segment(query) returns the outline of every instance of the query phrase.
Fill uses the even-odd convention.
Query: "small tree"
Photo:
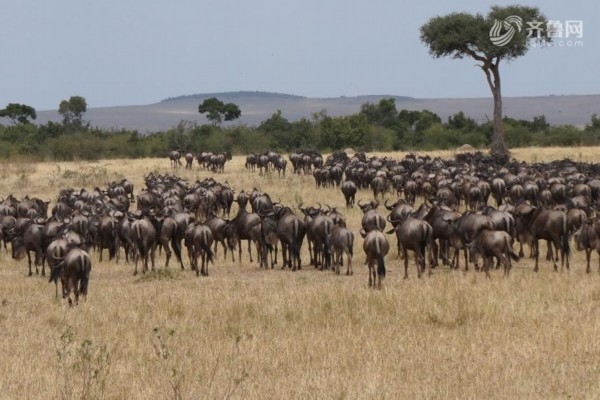
[[[63,124],[65,127],[76,128],[87,127],[90,123],[86,123],[83,119],[83,115],[87,110],[87,104],[85,98],[78,96],[71,96],[68,101],[66,100],[61,101],[58,112],[63,118]]]
[[[493,6],[487,17],[480,14],[456,13],[432,18],[420,28],[421,39],[429,48],[430,54],[436,58],[448,56],[457,59],[469,57],[477,61],[485,75],[494,99],[494,120],[491,150],[492,155],[504,159],[508,159],[508,149],[505,143],[502,122],[502,101],[499,65],[502,59],[510,61],[526,54],[530,46],[530,39],[541,41],[551,41],[543,27],[547,22],[546,18],[536,7],[516,6],[509,6],[505,7]]]
[[[214,124],[212,125],[217,125],[224,121],[233,121],[241,116],[241,110],[235,103],[224,103],[216,98],[212,97],[204,100],[199,106],[198,111],[202,114],[206,114],[206,118]]]
[[[0,117],[5,117],[11,120],[13,124],[26,124],[30,123],[30,119],[35,120],[37,116],[36,111],[33,107],[23,104],[13,103],[9,103],[5,109],[0,110]]]

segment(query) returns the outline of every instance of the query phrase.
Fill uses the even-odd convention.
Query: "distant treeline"
[[[46,124],[17,123],[9,125],[0,125],[0,159],[16,154],[37,159],[55,160],[162,157],[170,150],[179,148],[183,152],[191,152],[195,155],[201,151],[228,151],[234,154],[260,153],[269,150],[288,152],[298,149],[311,149],[326,152],[351,147],[358,151],[374,151],[454,149],[464,144],[469,144],[477,148],[486,148],[490,145],[492,132],[492,121],[479,123],[460,112],[443,121],[439,116],[428,110],[417,111],[397,110],[394,99],[381,99],[378,103],[364,103],[357,114],[342,116],[329,116],[325,110],[315,114],[309,119],[290,121],[278,110],[270,117],[257,126],[238,126],[198,125],[185,121],[166,131],[143,135],[134,130],[107,130],[91,127],[87,124],[78,125],[50,122]],[[509,147],[538,146],[583,146],[600,145],[600,119],[594,114],[585,129],[570,125],[550,126],[543,115],[536,117],[531,121],[504,118],[505,139]]]

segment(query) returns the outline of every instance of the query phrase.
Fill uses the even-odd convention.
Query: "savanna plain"
[[[224,260],[222,247],[206,278],[191,273],[184,249],[186,270],[181,271],[175,261],[166,269],[164,253],[157,255],[157,271],[133,276],[133,263],[99,262],[98,253],[91,252],[93,264],[87,300],[72,308],[55,296],[54,285],[41,276],[27,277],[27,260],[13,260],[7,250],[0,248],[0,399],[77,398],[139,399],[173,398],[313,399],[382,398],[433,399],[600,398],[600,275],[594,254],[591,274],[585,274],[585,255],[573,250],[571,269],[557,272],[544,260],[538,273],[533,273],[533,260],[526,258],[514,264],[508,279],[501,270],[493,270],[489,279],[482,272],[435,268],[432,276],[418,279],[411,254],[408,280],[403,280],[394,236],[388,236],[392,248],[386,258],[388,271],[381,291],[369,289],[367,268],[359,234],[361,209],[345,209],[343,196],[337,188],[316,189],[312,175],[261,175],[244,170],[244,156],[236,156],[225,165],[225,174],[213,174],[194,165],[193,170],[172,169],[166,156],[161,159],[117,160],[66,162],[28,162],[16,159],[0,162],[0,197],[32,195],[55,202],[60,188],[104,187],[110,182],[126,178],[134,182],[136,195],[142,189],[144,174],[172,173],[194,182],[211,176],[239,191],[256,188],[298,211],[297,205],[320,203],[338,207],[355,235],[354,276],[336,275],[331,271],[319,271],[310,266],[306,241],[302,249],[303,270],[260,269],[256,262],[250,264],[245,246],[242,261]],[[577,161],[600,162],[600,148],[527,149],[513,149],[515,159],[540,162],[568,157]],[[356,199],[371,200],[371,191],[359,191]],[[434,152],[430,156],[453,157],[453,152]],[[404,153],[379,154],[401,159]]]

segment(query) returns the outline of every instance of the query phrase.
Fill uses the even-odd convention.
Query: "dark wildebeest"
[[[274,167],[277,170],[279,177],[282,173],[285,177],[286,172],[287,162],[282,156],[278,156],[273,163]]]
[[[504,264],[504,276],[508,276],[511,268],[511,259],[518,261],[519,257],[512,248],[513,240],[512,236],[506,232],[501,230],[497,230],[483,229],[475,236],[472,242],[467,245],[483,258],[483,269],[489,278],[489,268],[493,261],[494,256],[497,260],[498,265]]]
[[[248,240],[248,250],[250,262],[253,262],[251,247],[251,242],[255,240],[256,237],[250,234],[253,228],[261,224],[260,216],[254,213],[247,213],[244,209],[240,209],[237,214],[232,220],[236,228],[238,243],[238,248],[239,262],[242,262],[242,251],[241,240]]]
[[[179,150],[173,150],[175,151],[171,151],[169,154],[170,163],[172,167],[176,167],[181,166],[181,160],[180,162],[181,154]]]
[[[160,229],[158,232],[158,244],[164,249],[166,256],[166,260],[165,267],[168,267],[171,256],[172,255],[171,248],[172,247],[178,261],[179,261],[182,271],[184,268],[181,252],[181,242],[182,236],[177,223],[174,218],[168,217],[160,219]]]
[[[434,205],[423,219],[430,224],[433,230],[433,249],[434,265],[437,265],[440,255],[444,266],[449,264],[449,250],[450,240],[454,231],[451,225],[454,221],[461,217],[461,214],[452,210],[448,207],[444,205]],[[439,242],[439,245],[435,242],[436,238]]]
[[[360,234],[363,238],[368,233],[373,230],[378,230],[383,232],[386,225],[386,221],[384,217],[376,211],[377,206],[378,208],[379,203],[375,200],[368,203],[362,204],[359,199],[358,204],[363,212],[363,216],[361,220],[361,224],[362,228]]]
[[[334,256],[333,264],[336,274],[340,275],[340,268],[343,263],[343,255],[346,254],[347,261],[347,270],[346,275],[353,275],[352,264],[353,252],[354,234],[344,226],[337,224],[335,224],[331,232],[330,239],[329,239],[331,250]]]
[[[28,275],[32,277],[32,264],[30,252],[35,252],[35,260],[36,274],[39,274],[38,266],[42,264],[42,276],[45,276],[45,260],[43,244],[44,242],[43,233],[44,225],[42,225],[30,220],[25,222],[23,226],[15,229],[23,233],[21,234],[17,233],[12,240],[12,255],[13,259],[21,259],[26,252],[27,254],[29,271]]]
[[[225,260],[226,260],[228,248],[231,252],[232,261],[235,261],[234,253],[237,246],[237,231],[234,222],[217,217],[214,213],[210,213],[205,223],[211,230],[215,242],[214,255],[216,258],[217,254],[218,244],[221,243],[224,251]]]
[[[382,285],[382,280],[385,276],[386,272],[384,258],[387,254],[389,250],[389,243],[384,234],[384,233],[378,230],[369,231],[364,238],[363,249],[366,255],[366,259],[369,269],[369,287],[376,287],[381,289]],[[377,263],[377,267],[375,269],[375,263]]]
[[[301,218],[294,214],[289,207],[281,207],[276,212],[275,216],[277,220],[276,233],[282,247],[283,269],[287,266],[294,271],[301,269],[301,262],[300,253],[306,232],[307,228],[305,223]]]
[[[494,223],[490,217],[483,215],[474,213],[470,211],[466,211],[461,217],[455,220],[451,224],[453,231],[450,241],[451,245],[455,250],[451,264],[458,270],[460,259],[459,254],[461,249],[464,249],[465,266],[465,270],[468,270],[468,264],[469,260],[468,256],[469,252],[466,245],[471,242],[476,235],[483,229],[487,229],[491,230],[495,229]],[[479,267],[474,256],[476,269]]]
[[[556,249],[560,249],[561,257],[561,270],[565,264],[569,270],[569,258],[570,250],[568,240],[569,239],[566,214],[562,211],[550,210],[540,207],[536,208],[532,207],[527,212],[516,215],[522,222],[524,229],[530,234],[532,245],[532,250],[536,258],[534,271],[538,272],[539,252],[539,239],[548,240],[549,252],[552,253],[551,244],[553,244]],[[555,255],[551,254],[555,272],[558,268]]]
[[[186,153],[185,156],[186,164],[185,168],[188,169],[192,169],[193,164],[193,160],[194,158],[192,153]]]
[[[191,240],[193,252],[190,258],[193,259],[193,268],[196,272],[196,275],[208,276],[208,263],[213,261],[213,254],[211,248],[214,239],[211,231],[209,227],[201,223],[194,223],[189,226],[186,235],[186,242]],[[200,269],[198,266],[198,259],[200,257],[202,263]],[[188,244],[188,249],[190,249],[189,242]],[[189,235],[189,234],[191,231],[191,239]]]
[[[63,298],[67,298],[70,306],[72,304],[70,293],[74,291],[75,304],[78,304],[79,296],[87,297],[90,272],[92,267],[91,259],[88,253],[76,247],[70,249],[62,261],[57,264],[52,271],[49,282],[56,282],[60,276],[62,287]]]
[[[142,216],[140,219],[134,220],[131,225],[131,229],[132,239],[135,246],[135,253],[134,260],[135,264],[134,275],[137,275],[137,270],[139,258],[142,257],[143,265],[142,273],[145,273],[148,269],[148,262],[150,257],[152,271],[155,271],[155,251],[158,239],[158,233],[161,229],[155,218],[147,216]]]
[[[347,180],[343,182],[341,186],[341,190],[344,196],[346,203],[346,208],[353,207],[354,205],[355,199],[355,195],[357,191],[357,187],[355,182],[350,180]]]
[[[586,219],[576,232],[573,234],[576,246],[579,251],[585,251],[586,255],[586,273],[590,274],[591,270],[590,264],[591,254],[594,250],[598,253],[599,259],[599,272],[600,270],[600,226],[596,219]]]
[[[417,267],[418,277],[420,278],[425,269],[427,252],[430,256],[429,269],[429,275],[431,275],[431,271],[433,239],[433,229],[426,221],[415,218],[411,215],[407,215],[395,228],[387,232],[388,234],[395,233],[398,241],[398,254],[401,250],[404,260],[405,272],[404,279],[408,279],[408,250],[413,251]]]

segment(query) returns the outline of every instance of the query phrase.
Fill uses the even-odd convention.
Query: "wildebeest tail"
[[[381,247],[380,241],[377,237],[376,240],[377,262],[377,274],[382,278],[384,278],[386,273],[386,268],[385,268],[383,251]]]
[[[563,215],[563,224],[562,245],[562,249],[565,259],[566,257],[567,261],[570,255],[569,238],[567,227],[567,219],[566,215]]]
[[[143,239],[143,234],[141,226],[137,225],[135,226],[136,232],[135,238],[136,242],[136,246],[140,255],[145,258],[148,250],[146,247],[146,244]]]
[[[347,245],[350,256],[353,257],[353,250],[354,238],[352,233],[350,232],[348,232],[347,237],[347,241],[348,241]]]
[[[62,261],[56,265],[52,269],[48,283],[49,282],[55,282],[55,284],[62,273],[62,272],[64,265],[64,261]]]
[[[330,268],[331,264],[331,260],[330,245],[329,240],[330,242],[330,225],[326,223],[325,226],[325,233],[324,248],[325,266]]]
[[[181,262],[182,262],[181,248],[181,245],[177,237],[172,237],[171,242],[173,249],[178,261]]]
[[[80,294],[87,295],[88,286],[89,280],[89,276],[91,269],[91,258],[83,253],[80,257],[80,264],[82,268],[82,273],[80,281]]]
[[[208,240],[208,233],[204,231],[204,237],[201,243],[201,247],[202,249],[205,253],[209,262],[214,263],[214,255],[211,249],[211,247]]]
[[[299,225],[298,220],[294,219],[293,224],[292,241],[291,245],[291,249],[292,259],[299,259],[300,255],[299,236]]]
[[[512,246],[511,239],[508,238],[510,237],[505,237],[505,246],[507,253],[507,258],[509,257],[513,259],[515,261],[519,261],[520,258],[516,252],[514,251]]]

